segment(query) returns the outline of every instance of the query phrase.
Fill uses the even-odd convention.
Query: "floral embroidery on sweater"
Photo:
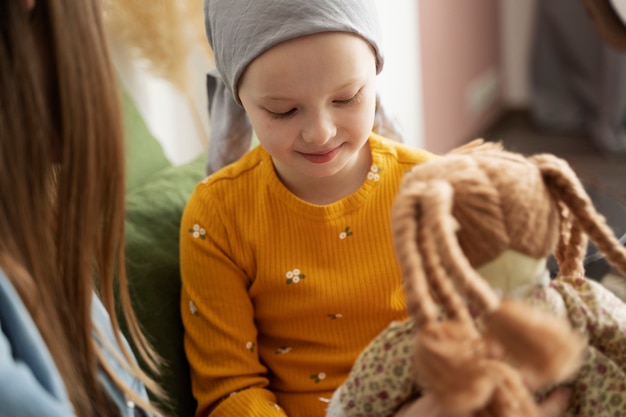
[[[287,272],[285,275],[287,279],[287,284],[296,284],[298,283],[303,279],[307,277],[298,269],[294,269],[294,270]]]
[[[198,309],[193,300],[189,300],[189,309],[191,314],[195,316],[199,315]]]
[[[278,411],[282,410],[281,409],[279,405],[275,403],[271,402],[268,405]]]
[[[318,384],[326,378],[326,374],[323,372],[319,372],[321,373],[311,375],[310,378],[315,382],[313,383]]]
[[[376,182],[380,181],[380,175],[381,169],[376,165],[372,165],[369,172],[367,176],[368,180],[376,181]]]
[[[283,355],[288,353],[291,352],[292,348],[290,347],[288,347],[284,346],[286,347],[281,347],[275,350],[275,355]]]
[[[339,234],[339,238],[342,240],[344,240],[349,237],[353,235],[353,233],[350,228],[351,227],[347,227]]]
[[[203,241],[206,237],[206,230],[203,228],[198,224],[194,224],[192,228],[188,230],[191,235],[192,233],[193,238],[199,238]]]

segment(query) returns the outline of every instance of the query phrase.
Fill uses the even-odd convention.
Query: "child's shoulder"
[[[421,148],[413,147],[401,142],[384,137],[373,132],[370,136],[370,144],[373,155],[377,154],[384,158],[388,158],[394,163],[401,165],[413,166],[414,165],[436,157],[436,155]]]
[[[260,178],[259,171],[265,163],[271,163],[271,159],[265,150],[260,145],[245,154],[238,160],[220,169],[203,180],[202,183],[207,186],[227,186],[231,187],[235,186],[243,180],[248,180],[256,178]]]
[[[262,189],[259,184],[268,180],[268,176],[272,175],[271,160],[266,151],[262,147],[258,146],[253,149],[244,155],[238,160],[224,167],[200,181],[196,186],[190,200],[211,201],[220,201],[225,202],[229,196],[237,196],[243,199],[243,195]]]

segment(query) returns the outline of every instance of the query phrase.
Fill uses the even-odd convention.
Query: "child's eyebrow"
[[[359,78],[355,78],[351,79],[334,90],[332,91],[337,92],[338,92],[341,90],[343,90],[349,87],[351,87],[357,84],[364,83],[363,79]]]
[[[332,90],[331,93],[336,93],[347,88],[365,82],[359,78],[354,78],[342,84],[338,87]],[[260,97],[262,100],[278,102],[290,101],[294,101],[294,99],[289,97],[283,96],[275,96],[270,94],[265,95]]]
[[[292,101],[295,99],[287,97],[273,96],[268,95],[266,96],[262,96],[261,99],[267,101]]]

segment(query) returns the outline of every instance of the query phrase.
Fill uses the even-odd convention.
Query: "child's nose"
[[[330,114],[324,112],[320,112],[311,116],[304,127],[302,133],[302,137],[306,142],[322,144],[325,143],[336,135],[337,130],[333,119]]]

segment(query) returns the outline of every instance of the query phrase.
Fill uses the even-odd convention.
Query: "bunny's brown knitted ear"
[[[415,319],[417,334],[414,356],[417,378],[424,387],[431,390],[450,413],[478,409],[488,401],[497,387],[495,381],[485,374],[481,360],[486,354],[486,346],[475,326],[464,302],[454,287],[452,280],[445,279],[446,271],[437,250],[437,243],[422,225],[443,226],[454,231],[456,224],[449,223],[452,189],[445,181],[413,182],[405,181],[394,206],[392,221],[396,253],[403,272],[408,309]],[[433,296],[437,299],[441,307],[436,306]]]
[[[605,219],[595,208],[578,177],[565,160],[549,154],[534,155],[530,160],[538,167],[553,198],[567,210],[570,223],[569,232],[561,236],[561,255],[557,256],[560,270],[564,271],[564,275],[578,273],[577,265],[569,266],[571,259],[581,263],[587,243],[579,235],[586,233],[614,267],[626,276],[626,250],[619,241]]]
[[[520,182],[528,169],[538,170],[531,164],[519,165],[519,156],[491,149],[484,149],[488,162],[480,161],[481,151],[467,149],[460,154],[448,155],[415,167],[404,179],[394,207],[392,219],[395,249],[404,275],[408,307],[416,322],[417,332],[415,354],[415,366],[420,382],[438,396],[450,413],[495,408],[499,398],[514,398],[528,410],[533,410],[534,404],[529,398],[527,384],[533,389],[561,381],[577,368],[583,344],[567,323],[527,306],[511,302],[502,303],[489,286],[476,272],[466,253],[468,249],[477,263],[492,259],[507,248],[525,248],[537,241],[536,236],[526,240],[527,233],[517,232],[521,227],[508,217],[511,204],[518,209],[525,206],[516,202],[526,196],[513,193],[505,185]],[[474,313],[482,316],[490,337],[485,337],[476,327],[465,300],[471,300]],[[548,215],[549,210],[529,210],[524,224],[539,224],[532,216]],[[530,255],[545,253],[545,240],[540,248],[529,247]],[[503,352],[509,362],[503,362],[491,355],[494,350]],[[532,184],[544,184],[533,177],[527,192],[533,193]],[[513,415],[499,409],[495,416]],[[509,369],[511,363],[522,371]],[[516,242],[517,233],[525,240]],[[489,165],[492,170],[484,170],[482,165]],[[515,233],[510,232],[508,225],[513,225]],[[530,411],[524,415],[536,415]]]

